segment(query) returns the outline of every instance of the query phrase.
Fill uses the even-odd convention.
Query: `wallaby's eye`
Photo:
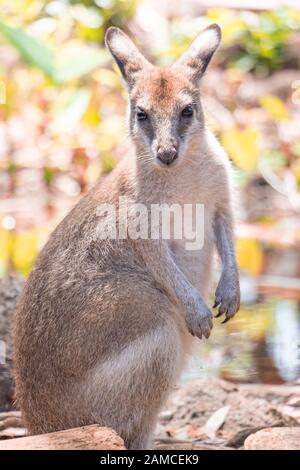
[[[139,108],[137,108],[137,113],[136,111],[137,119],[137,120],[141,121],[146,120],[148,116],[147,115],[147,114],[143,109]]]
[[[193,109],[191,105],[186,106],[184,109],[183,109],[181,114],[182,114],[183,117],[191,117],[193,114]]]

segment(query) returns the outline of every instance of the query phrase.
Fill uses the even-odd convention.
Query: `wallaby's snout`
[[[172,145],[168,147],[158,146],[157,151],[157,158],[161,164],[166,165],[170,165],[176,160],[178,156],[178,152],[176,146]]]

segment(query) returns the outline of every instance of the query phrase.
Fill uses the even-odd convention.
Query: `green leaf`
[[[60,56],[56,57],[48,46],[42,42],[31,36],[20,28],[13,28],[0,21],[0,32],[7,40],[11,44],[17,49],[23,59],[28,63],[37,67],[45,73],[51,79],[58,83],[64,83],[88,74],[108,61],[108,53],[104,50],[97,49],[87,46],[78,44],[60,59]]]
[[[60,67],[59,64],[56,68],[54,77],[57,82],[62,83],[78,78],[91,72],[95,69],[106,63],[108,58],[108,54],[103,50],[98,50],[88,47],[83,47],[83,46],[78,49],[69,57],[64,62]]]
[[[52,127],[53,131],[59,133],[63,131],[69,132],[73,130],[81,119],[85,112],[88,106],[91,95],[91,91],[86,88],[81,88],[76,90],[68,90],[64,93],[62,95],[60,100],[58,100],[57,105],[55,109],[55,114],[57,117],[53,119]]]
[[[15,47],[25,61],[41,69],[48,77],[52,78],[54,73],[53,54],[51,50],[42,42],[31,36],[21,29],[11,27],[0,21],[0,31],[7,41]]]
[[[103,154],[101,158],[102,164],[102,173],[104,174],[108,173],[113,170],[116,165],[116,161],[112,155],[110,154]]]

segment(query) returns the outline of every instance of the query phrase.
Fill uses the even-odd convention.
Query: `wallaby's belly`
[[[213,257],[214,250],[213,249],[213,245],[208,243],[206,247],[201,250],[191,251],[186,250],[183,242],[175,240],[171,244],[171,249],[174,254],[174,258],[177,264],[194,287],[197,288],[204,298],[207,298],[211,286]]]
[[[184,212],[183,222],[182,239],[171,239],[169,242],[170,249],[174,255],[174,259],[178,266],[183,272],[191,283],[201,294],[205,298],[207,298],[211,287],[214,252],[214,240],[213,221],[215,209],[214,194],[204,196],[196,183],[195,185],[190,185],[189,192],[183,191],[172,203],[178,203],[182,206],[184,211],[187,203],[193,207],[192,214],[192,219],[186,222],[188,213]],[[199,244],[194,242],[196,240],[191,238],[191,234],[201,240],[200,249],[195,249]],[[196,215],[196,206],[201,205],[203,210]]]

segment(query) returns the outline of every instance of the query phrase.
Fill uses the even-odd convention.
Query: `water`
[[[240,311],[235,318],[223,326],[220,319],[214,319],[214,327],[209,341],[199,341],[195,349],[195,353],[182,377],[183,382],[200,377],[216,376],[236,382],[245,382],[278,384],[297,380],[300,376],[300,318],[299,303],[295,301],[282,299],[268,299],[263,302],[241,307]]]

